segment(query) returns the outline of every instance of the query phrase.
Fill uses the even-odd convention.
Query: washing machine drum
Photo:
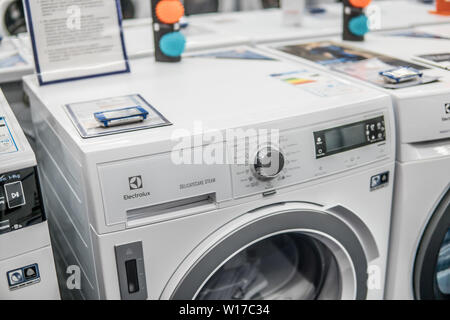
[[[309,300],[318,298],[322,293],[326,293],[328,299],[340,299],[341,281],[338,264],[331,250],[318,240],[299,233],[291,233],[272,236],[245,249],[227,262],[214,274],[198,294],[197,299],[201,300],[264,299],[282,299]]]
[[[3,20],[3,27],[6,33],[10,35],[14,35],[28,31],[27,30],[23,4],[21,0],[17,0],[11,1],[7,1],[3,12],[0,13],[4,16],[0,18]]]
[[[284,212],[277,212],[255,220],[223,237],[196,261],[193,266],[186,267],[187,271],[171,295],[171,299],[184,300],[194,299],[203,300],[242,300],[281,299],[285,300],[340,299],[365,299],[367,295],[367,273],[368,259],[359,238],[351,228],[339,218],[333,215],[309,210],[291,210]]]

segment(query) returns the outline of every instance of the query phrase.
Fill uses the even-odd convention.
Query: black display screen
[[[384,118],[382,115],[379,117],[339,127],[332,128],[314,133],[316,153],[316,158],[320,158],[342,152],[372,144],[381,142],[386,140],[386,132]]]
[[[342,127],[329,130],[325,132],[326,149],[328,153],[330,152],[334,152],[338,150],[351,148],[358,145],[365,144],[366,140],[365,127],[364,123],[360,123],[358,124],[346,127]]]

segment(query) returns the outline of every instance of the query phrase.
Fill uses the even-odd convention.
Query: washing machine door
[[[217,232],[216,242],[191,265],[169,298],[176,299],[221,300],[284,299],[365,299],[367,294],[367,259],[363,248],[357,235],[343,220],[329,213],[308,209],[297,209],[291,208],[262,215],[229,232]],[[249,213],[248,215],[258,215],[258,213]],[[235,228],[238,222],[230,227]]]
[[[414,290],[415,298],[428,300],[435,299],[450,299],[450,189],[437,207],[428,224],[422,237],[417,253],[414,268]]]
[[[24,11],[23,4],[21,0],[0,0],[0,34],[7,35],[14,35],[25,32],[27,31],[26,22]]]

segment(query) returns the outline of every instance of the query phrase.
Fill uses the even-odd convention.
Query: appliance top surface
[[[245,36],[249,41],[260,42],[264,42],[277,39],[286,39],[298,37],[309,37],[330,34],[336,34],[340,32],[340,22],[342,13],[333,5],[325,5],[326,13],[313,15],[309,14],[303,14],[301,26],[292,26],[283,24],[283,14],[281,9],[272,9],[226,13],[216,13],[199,15],[188,17],[191,24],[206,28],[218,34],[235,35]]]
[[[342,24],[342,12],[343,8],[342,3],[329,3],[321,5],[321,8],[325,9],[325,13],[315,14],[304,13],[302,27],[288,26],[283,25],[282,10],[276,9],[253,11],[216,14],[208,14],[196,15],[189,17],[189,21],[198,25],[202,25],[209,26],[212,30],[248,36],[252,41],[263,41],[268,38],[275,37],[287,39],[291,37],[304,35],[310,37],[317,36],[321,34],[337,34],[341,32]],[[382,20],[380,26],[381,30],[385,30],[403,28],[408,28],[419,25],[437,24],[449,22],[447,18],[442,16],[430,14],[428,11],[434,9],[434,5],[424,4],[417,1],[401,1],[378,1],[371,4],[371,11],[381,15]]]
[[[323,122],[343,117],[338,109],[378,99],[377,103],[369,104],[372,111],[389,105],[387,96],[381,92],[327,75],[333,81],[340,81],[339,92],[326,97],[308,91],[301,86],[292,85],[272,76],[274,74],[307,69],[314,74],[327,74],[312,68],[281,61],[222,59],[194,57],[186,56],[180,64],[157,63],[151,58],[131,61],[131,73],[44,86],[40,87],[35,76],[24,77],[25,89],[36,96],[74,141],[88,152],[90,147],[112,148],[123,142],[128,144],[133,143],[169,141],[176,129],[192,130],[195,123],[201,122],[205,130],[212,131],[253,126],[298,116],[316,114],[313,122]],[[139,94],[174,125],[170,126],[82,140],[63,107],[67,104],[127,95]],[[328,83],[320,81],[320,87],[327,87]],[[361,113],[369,111],[361,107],[357,110]]]
[[[390,35],[391,32],[372,34],[366,35],[366,40],[362,42],[342,41],[342,37],[324,37],[294,41],[273,43],[266,47],[274,49],[283,46],[310,43],[322,41],[330,41],[343,44],[348,46],[381,54],[405,60],[429,68],[422,71],[426,75],[440,77],[438,82],[398,89],[382,89],[387,93],[395,97],[402,98],[410,98],[444,94],[449,94],[450,90],[450,72],[444,69],[428,65],[412,59],[418,55],[444,53],[448,52],[450,45],[450,41],[446,39],[430,39],[396,36]],[[402,32],[410,31],[414,28],[409,30],[402,30]],[[447,26],[442,24],[441,28]],[[303,61],[302,58],[296,61]],[[308,61],[309,65],[312,62]]]
[[[0,128],[0,174],[19,169],[34,166],[36,162],[34,154],[18,122],[4,96],[0,88],[0,112],[1,124],[5,126],[5,119],[7,127]]]
[[[439,82],[399,89],[392,90],[386,89],[388,92],[401,97],[405,95],[420,96],[444,93],[450,94],[450,72],[443,69],[427,65],[417,61],[413,60],[414,56],[427,54],[446,53],[450,48],[450,41],[441,39],[429,39],[402,37],[378,34],[368,36],[366,41],[357,44],[358,47],[372,51],[377,52],[398,58],[407,60],[420,65],[421,64],[429,68],[423,71],[426,75],[439,77]],[[349,41],[345,43],[352,45]]]

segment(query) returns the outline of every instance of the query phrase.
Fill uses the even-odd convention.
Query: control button
[[[8,207],[11,209],[25,205],[26,201],[25,200],[25,196],[24,196],[22,183],[19,181],[11,183],[4,185]]]
[[[375,135],[372,135],[371,138],[371,140],[375,140],[376,139]]]
[[[371,131],[375,131],[375,124],[371,124],[370,127]]]
[[[378,136],[379,139],[383,138],[383,134],[381,133],[379,133]]]
[[[377,129],[380,130],[382,126],[382,125],[379,121],[377,124]]]
[[[257,152],[256,158],[254,162],[253,169],[256,176],[260,179],[266,180],[275,178],[283,169],[285,165],[285,159],[283,154],[279,150],[272,146],[268,146],[263,148]]]

